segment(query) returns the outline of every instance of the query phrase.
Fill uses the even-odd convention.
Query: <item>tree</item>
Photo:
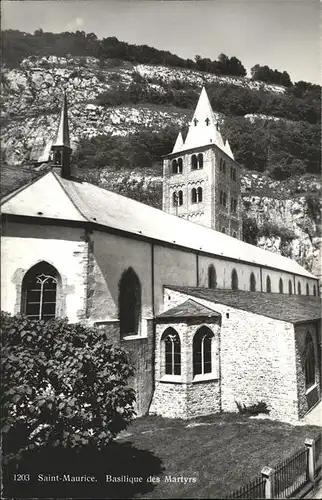
[[[1,313],[2,369],[2,431],[4,435],[4,449],[7,460],[20,457],[24,451],[37,449],[46,446],[61,447],[69,449],[84,446],[92,446],[100,450],[123,429],[129,424],[134,415],[133,403],[135,399],[134,390],[127,386],[128,377],[133,376],[133,369],[129,364],[125,353],[121,348],[110,346],[108,335],[94,328],[89,328],[79,324],[69,324],[66,319],[56,319],[45,322]]]

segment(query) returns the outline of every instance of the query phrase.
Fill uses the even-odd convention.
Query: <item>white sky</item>
[[[222,52],[229,56],[237,56],[248,70],[256,63],[265,64],[275,69],[288,71],[293,81],[304,80],[321,84],[319,31],[320,21],[320,0],[84,0],[26,1],[4,0],[1,3],[2,19],[2,29],[17,29],[32,33],[37,29],[54,32],[83,30],[87,33],[93,32],[99,37],[115,36],[120,40],[137,44],[145,44],[170,51],[185,58],[193,58],[196,54],[214,59]]]

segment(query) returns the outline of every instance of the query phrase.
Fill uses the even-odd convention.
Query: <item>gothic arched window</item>
[[[183,192],[181,189],[178,193],[178,205],[181,206],[183,205]]]
[[[31,268],[24,276],[22,284],[22,310],[21,312],[31,319],[39,319],[48,320],[56,317],[56,313],[57,288],[59,276],[57,270],[52,266],[46,262],[42,261]]]
[[[182,173],[183,171],[183,162],[182,158],[179,158],[178,161],[178,173]]]
[[[197,200],[198,202],[202,202],[203,196],[202,188],[200,187],[198,187],[197,192]]]
[[[313,385],[316,383],[315,377],[316,365],[315,360],[314,345],[312,337],[309,333],[307,333],[305,343],[305,355],[304,359],[305,365],[305,380],[307,389]]]
[[[173,192],[172,196],[172,200],[173,206],[177,206],[178,204],[178,196],[177,192]]]
[[[235,269],[233,269],[231,275],[231,286],[232,290],[238,290],[238,275]]]
[[[270,276],[267,276],[266,281],[266,292],[269,292],[270,294],[271,290],[271,281]]]
[[[206,326],[202,326],[196,333],[193,340],[193,376],[198,375],[210,373],[212,372],[212,340],[214,336],[212,331]]]
[[[191,160],[191,169],[194,170],[198,168],[198,162],[197,157],[196,155],[192,155]]]
[[[164,370],[165,374],[170,375],[181,375],[181,348],[180,339],[178,334],[175,329],[170,327],[166,329],[162,336],[162,343],[164,344],[165,362]]]
[[[191,201],[192,203],[196,203],[197,201],[197,191],[194,187],[191,192]]]
[[[297,289],[298,295],[301,295],[301,284],[302,283],[298,282]]]
[[[215,267],[211,264],[208,268],[208,288],[212,288],[213,289],[217,287],[217,279]]]
[[[306,295],[307,295],[311,294],[309,292],[309,285],[307,282],[306,287]]]
[[[252,272],[250,276],[250,291],[256,291],[256,281],[254,273]]]
[[[291,280],[289,280],[288,285],[288,291],[291,296],[292,293],[292,284]]]
[[[200,153],[198,155],[198,167],[199,169],[203,169],[203,155],[204,154]]]
[[[281,277],[279,280],[279,293],[283,293],[283,281]]]
[[[176,159],[175,158],[172,162],[172,173],[178,173],[178,164]]]
[[[119,284],[119,309],[120,331],[121,335],[135,335],[139,333],[141,314],[141,285],[139,279],[134,270],[131,267],[122,274]]]

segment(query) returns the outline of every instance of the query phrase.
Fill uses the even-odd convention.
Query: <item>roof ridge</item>
[[[62,179],[56,172],[52,171],[53,174],[56,179],[66,195],[70,201],[79,213],[86,221],[90,222],[90,221],[86,215],[82,212],[79,207],[63,184]],[[67,182],[70,182],[69,178],[68,180],[66,179]]]

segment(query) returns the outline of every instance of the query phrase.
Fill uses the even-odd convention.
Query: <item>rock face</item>
[[[145,85],[161,94],[165,90],[161,83],[184,82],[196,86],[214,82],[253,88],[263,88],[275,93],[283,93],[285,88],[251,81],[246,78],[225,77],[188,70],[108,60],[103,62],[91,57],[68,58],[49,56],[39,58],[31,57],[23,61],[19,69],[3,69],[1,86],[2,130],[1,142],[4,159],[11,166],[8,175],[11,179],[20,179],[34,178],[34,171],[26,171],[25,164],[33,160],[46,159],[56,130],[63,89],[67,90],[69,105],[70,133],[73,150],[77,147],[77,140],[103,134],[125,135],[146,128],[156,131],[168,125],[173,125],[179,128],[188,123],[190,111],[168,106],[141,105],[113,106],[109,107],[97,105],[96,99],[101,94],[110,90],[125,90],[134,82],[144,78]],[[301,178],[282,183],[270,180],[266,176],[256,173],[243,172],[242,189],[244,204],[244,217],[256,220],[259,232],[255,243],[262,247],[291,257],[316,274],[320,275],[321,232],[320,227],[320,205],[318,194],[322,188],[315,178]],[[111,172],[104,169],[95,175],[83,172],[82,176],[107,188],[132,196],[157,206],[161,203],[162,181],[161,175],[146,172],[142,175],[137,172]],[[246,115],[251,121],[254,115]],[[263,120],[272,118],[263,115]]]

